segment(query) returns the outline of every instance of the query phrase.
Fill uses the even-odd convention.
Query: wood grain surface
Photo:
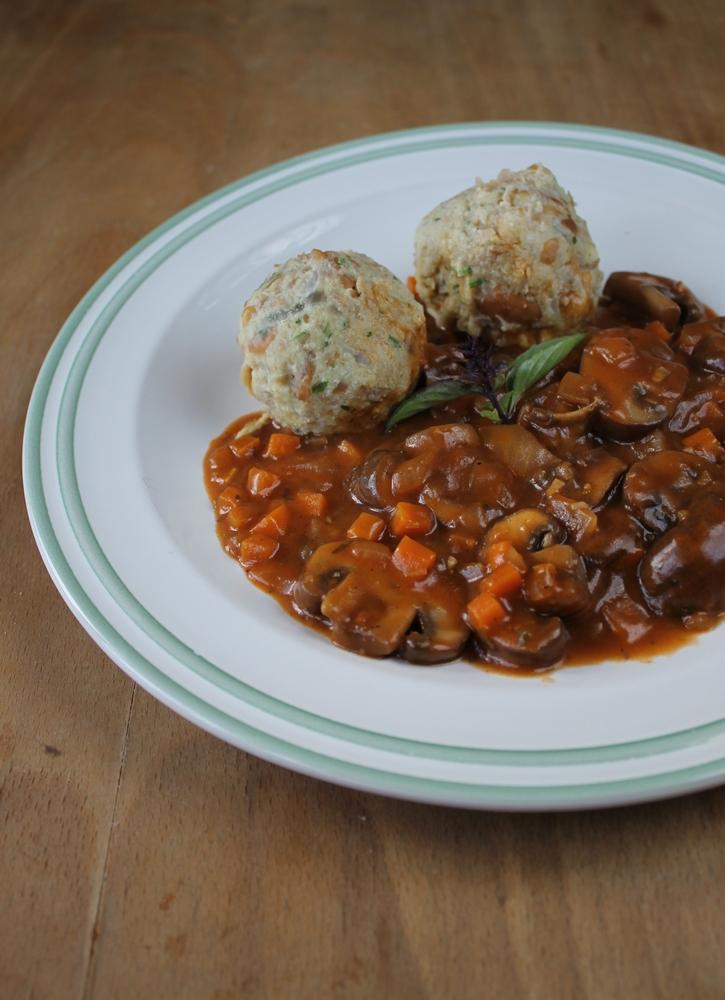
[[[318,0],[128,0],[5,0],[0,5],[0,407],[3,581],[0,602],[0,998],[327,998],[572,998],[725,997],[725,789],[676,801],[601,813],[519,817],[430,808],[343,790],[263,764],[192,727],[135,687],[90,641],[56,593],[35,549],[23,506],[20,461],[23,420],[36,372],[62,321],[95,279],[130,245],[167,216],[218,186],[278,159],[333,142],[389,129],[471,119],[546,119],[601,124],[655,133],[725,153],[725,7],[720,0],[621,2]]]

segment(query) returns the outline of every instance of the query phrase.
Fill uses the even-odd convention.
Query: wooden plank
[[[337,788],[269,766],[206,737],[140,692],[136,702],[89,982],[91,997],[142,995],[152,982],[157,996],[270,997],[504,997],[719,996],[725,968],[719,941],[725,921],[725,902],[716,887],[725,877],[725,852],[721,840],[725,810],[723,790],[677,801],[608,812],[554,816],[495,815],[424,807]]]
[[[483,815],[404,804],[334,788],[255,761],[189,726],[133,687],[98,651],[65,610],[35,553],[22,507],[19,468],[21,426],[34,375],[57,328],[87,287],[131,243],[178,208],[249,170],[320,145],[391,128],[481,118],[572,120],[652,132],[725,152],[723,120],[725,8],[713,0],[627,4],[504,2],[304,2],[126,2],[7,4],[0,14],[0,288],[4,322],[0,326],[0,497],[3,511],[5,584],[0,595],[0,781],[0,996],[304,997],[503,997],[724,996],[722,950],[725,792],[610,813],[549,817]]]

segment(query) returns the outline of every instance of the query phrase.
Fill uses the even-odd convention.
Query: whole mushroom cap
[[[496,179],[485,183],[478,179],[475,185],[437,206],[422,219],[416,233],[416,289],[426,307],[441,327],[455,327],[476,337],[487,327],[510,329],[533,327],[562,331],[575,327],[594,313],[603,280],[598,266],[599,256],[584,220],[577,214],[572,197],[559,184],[550,170],[538,163],[520,171],[502,170]]]
[[[423,361],[426,341],[425,312],[404,284],[386,268],[360,252],[314,250],[291,259],[277,268],[249,298],[242,312],[238,341],[244,352],[242,382],[267,409],[275,422],[300,434],[345,432],[367,429],[383,421],[392,407],[409,393],[417,381]]]

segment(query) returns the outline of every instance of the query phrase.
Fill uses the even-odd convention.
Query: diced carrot
[[[659,321],[653,321],[647,324],[646,329],[656,334],[661,339],[666,342],[670,341],[672,336],[670,331]]]
[[[235,507],[242,503],[243,499],[241,489],[235,486],[227,486],[216,498],[216,507],[217,515],[221,517],[226,515]]]
[[[350,538],[362,539],[372,541],[376,541],[383,535],[385,528],[385,524],[382,519],[367,512],[362,512],[350,526],[347,530],[347,536]]]
[[[403,575],[415,580],[422,580],[427,576],[436,562],[437,556],[435,552],[406,535],[401,540],[393,553],[393,562],[396,567]]]
[[[281,458],[291,454],[300,447],[300,439],[297,435],[288,433],[275,432],[270,435],[267,446],[264,452],[264,457]]]
[[[362,455],[358,447],[353,442],[348,439],[343,439],[338,445],[338,451],[348,459],[349,463],[353,466],[359,465],[362,460]]]
[[[496,597],[507,597],[515,593],[521,588],[523,580],[522,572],[510,563],[504,562],[483,579],[480,586],[481,592],[487,592]]]
[[[284,535],[289,526],[289,510],[287,504],[283,502],[267,513],[252,529],[253,533],[258,533],[275,538],[279,538]]]
[[[226,524],[234,530],[238,530],[251,522],[257,513],[255,506],[251,504],[238,504],[230,509],[226,517]]]
[[[278,550],[279,546],[278,540],[267,535],[253,533],[242,540],[240,547],[239,560],[244,567],[248,567],[260,562],[266,561],[274,556]]]
[[[710,428],[702,428],[682,440],[687,450],[695,453],[712,461],[722,460],[725,456],[725,450],[714,433]]]
[[[499,600],[490,593],[482,592],[475,597],[467,606],[467,615],[469,623],[475,631],[485,633],[492,625],[506,617],[506,610]]]
[[[281,481],[279,477],[265,469],[253,466],[249,470],[247,482],[247,486],[251,495],[265,497],[269,495],[280,485]]]
[[[310,491],[300,491],[295,498],[295,504],[299,510],[310,517],[320,517],[324,515],[327,509],[327,498],[323,493]]]
[[[409,290],[414,297],[417,293],[417,284],[415,276],[409,276],[406,280],[406,284]]]
[[[235,466],[235,457],[230,449],[227,445],[222,445],[214,450],[209,457],[209,465],[212,481],[217,482],[221,482],[224,478]]]
[[[526,564],[524,558],[510,541],[504,540],[502,541],[493,543],[487,546],[483,555],[484,560],[491,571],[505,562],[514,566],[522,573],[526,570]]]
[[[389,528],[392,535],[399,537],[406,535],[424,535],[429,533],[434,525],[434,519],[431,511],[423,505],[400,501],[396,506],[390,519]]]
[[[260,439],[253,436],[247,435],[234,440],[229,443],[229,448],[236,458],[241,459],[249,456],[257,449],[260,444]]]

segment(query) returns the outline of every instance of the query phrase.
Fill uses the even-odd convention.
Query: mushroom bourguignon
[[[435,664],[464,655],[498,667],[542,670],[554,665],[649,653],[681,644],[694,631],[712,627],[725,612],[725,332],[725,318],[717,318],[681,283],[650,274],[613,273],[585,341],[521,398],[512,423],[496,422],[481,414],[482,396],[471,394],[443,403],[385,431],[381,428],[354,435],[296,436],[255,415],[240,418],[211,444],[205,460],[206,485],[216,510],[218,535],[226,551],[293,616],[326,630],[338,645],[373,657],[397,654],[414,663]],[[425,378],[428,383],[468,375],[471,341],[430,328]],[[491,347],[486,361],[494,372],[513,360],[515,347]]]

